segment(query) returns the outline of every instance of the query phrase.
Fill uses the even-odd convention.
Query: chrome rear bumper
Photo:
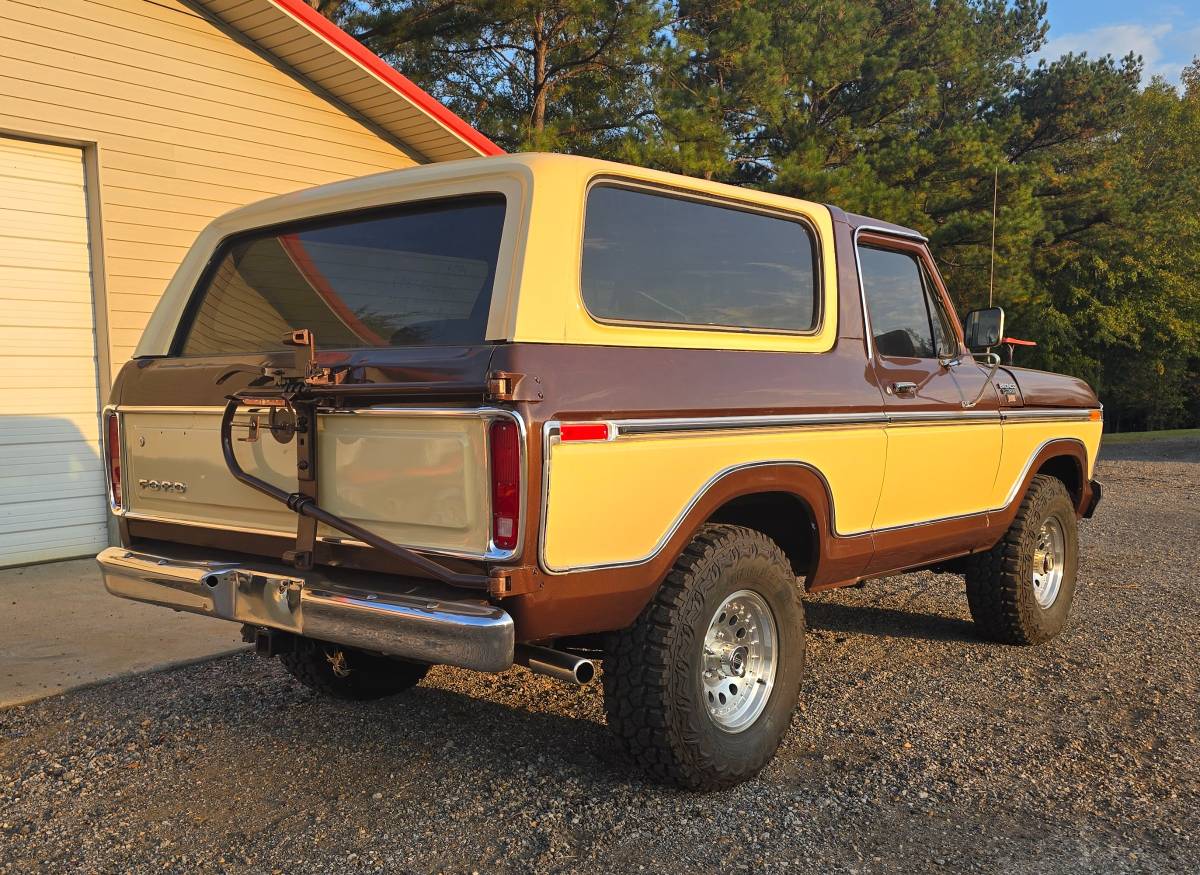
[[[504,671],[513,665],[515,635],[513,620],[506,612],[482,600],[444,599],[418,584],[387,591],[363,589],[336,582],[323,573],[271,568],[268,563],[170,558],[116,547],[103,550],[97,557],[107,590],[116,596],[237,622],[267,627],[425,663],[452,665],[487,672]]]

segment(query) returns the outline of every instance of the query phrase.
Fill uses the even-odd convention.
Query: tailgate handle
[[[259,421],[257,414],[252,414],[247,426],[247,436],[243,438],[238,438],[238,442],[248,442],[253,443],[258,441]]]

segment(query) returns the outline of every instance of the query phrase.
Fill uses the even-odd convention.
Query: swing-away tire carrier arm
[[[435,579],[452,586],[488,591],[494,587],[494,581],[489,575],[456,572],[413,550],[394,543],[320,507],[313,499],[299,492],[291,493],[246,472],[236,459],[232,435],[233,420],[244,401],[236,396],[229,396],[222,418],[220,434],[223,457],[230,474],[240,482],[287,506],[293,512],[313,519],[419,569]]]

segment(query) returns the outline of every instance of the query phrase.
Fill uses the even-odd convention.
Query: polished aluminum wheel
[[[775,680],[778,656],[778,636],[774,618],[765,600],[751,590],[741,590],[727,597],[714,614],[705,637],[702,665],[702,692],[710,716],[720,729],[731,733],[740,732],[754,723],[769,701]]]
[[[1043,524],[1038,534],[1038,538],[1033,557],[1033,571],[1032,578],[1035,600],[1041,608],[1048,609],[1054,604],[1060,592],[1066,558],[1066,541],[1062,526],[1057,518],[1049,517]]]

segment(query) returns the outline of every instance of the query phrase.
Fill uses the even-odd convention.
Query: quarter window
[[[950,324],[925,270],[917,258],[910,254],[861,245],[859,252],[862,279],[875,345],[880,355],[895,357],[930,358],[953,354],[956,344]]]
[[[602,184],[588,193],[581,280],[584,304],[595,319],[680,326],[795,332],[811,332],[819,322],[816,243],[809,227],[798,221],[655,193]]]

